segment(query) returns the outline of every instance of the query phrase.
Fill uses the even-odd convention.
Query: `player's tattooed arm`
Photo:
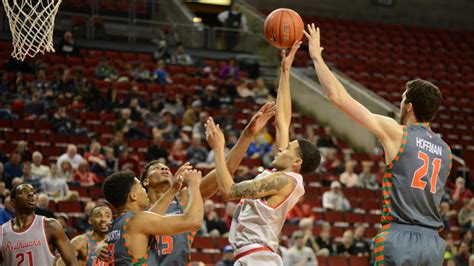
[[[280,193],[286,187],[290,185],[294,186],[294,180],[289,176],[282,173],[275,173],[263,178],[256,180],[252,180],[246,181],[232,185],[229,192],[227,196],[231,199],[252,198],[261,198],[273,195]]]
[[[73,248],[61,225],[57,220],[53,219],[45,219],[46,226],[46,230],[48,235],[48,239],[59,252],[61,257],[65,264],[65,265],[69,266],[73,265],[74,266],[79,265]]]

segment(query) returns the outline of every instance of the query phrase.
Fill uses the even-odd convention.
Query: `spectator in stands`
[[[178,43],[176,47],[175,53],[171,56],[171,62],[172,64],[183,65],[193,65],[193,60],[190,55],[185,52],[185,49],[183,44],[182,43]]]
[[[124,108],[121,112],[121,117],[117,120],[115,125],[114,127],[115,131],[122,131],[127,138],[145,138],[146,136],[137,126],[137,122],[132,119],[131,116],[131,110],[128,108]]]
[[[116,131],[113,138],[109,144],[109,148],[110,147],[113,149],[115,158],[116,157],[118,157],[119,153],[120,150],[123,149],[124,143],[124,135],[122,131]]]
[[[107,176],[117,171],[118,171],[118,161],[116,157],[114,156],[114,152],[113,148],[107,147],[104,148],[105,156],[106,169],[104,175]]]
[[[144,63],[140,61],[136,63],[134,68],[133,69],[131,74],[132,74],[133,79],[140,82],[144,82],[146,83],[151,81],[152,77],[150,72],[147,68],[146,70]]]
[[[455,266],[454,260],[454,256],[458,253],[458,250],[455,244],[454,245],[454,240],[452,235],[451,233],[447,233],[444,238],[446,243],[446,250],[444,254],[444,260],[448,262],[448,266],[450,262],[451,263]]]
[[[53,131],[57,133],[69,135],[85,135],[87,134],[87,130],[83,128],[77,128],[77,123],[71,118],[67,115],[66,111],[66,107],[62,106],[58,108],[58,109],[54,115],[51,121],[50,121]]]
[[[446,230],[450,230],[451,225],[450,224],[450,220],[451,218],[456,216],[457,214],[456,210],[450,210],[450,206],[449,202],[445,201],[442,201],[440,204],[439,212],[442,218],[444,226]]]
[[[462,177],[458,177],[455,182],[455,188],[452,193],[452,199],[456,202],[461,201],[459,202],[464,202],[464,200],[468,200],[473,197],[472,192],[468,189],[466,189],[465,184],[465,179]]]
[[[70,31],[66,31],[64,34],[63,38],[59,44],[58,47],[57,51],[65,55],[77,55],[79,54],[79,50],[74,41],[74,39],[72,34]]]
[[[221,220],[221,218],[217,213],[215,210],[215,203],[211,200],[209,199],[205,201],[204,206],[204,225],[206,229],[208,235],[213,236],[220,236],[226,233],[227,231],[225,222]]]
[[[247,152],[247,156],[251,158],[263,158],[266,154],[271,153],[272,149],[271,145],[270,145],[266,143],[260,138],[255,138],[253,142],[249,145]]]
[[[37,196],[37,206],[35,210],[35,214],[44,216],[48,218],[55,218],[54,213],[50,210],[49,209],[49,200],[48,195],[43,193],[39,193]]]
[[[15,151],[11,154],[10,161],[5,164],[4,167],[5,177],[4,181],[6,185],[7,188],[11,190],[12,188],[12,181],[15,177],[19,177],[23,174],[22,173],[21,154],[18,152],[15,152]]]
[[[212,85],[209,85],[205,88],[203,97],[201,98],[202,100],[203,105],[209,108],[214,109],[218,109],[220,105],[220,100],[216,93],[217,89]]]
[[[223,219],[226,224],[227,232],[228,230],[229,232],[233,217],[236,208],[237,207],[236,203],[232,202],[233,201],[228,201],[227,203],[226,201],[225,214],[224,219]]]
[[[465,243],[470,247],[474,248],[473,244],[472,234],[472,230],[463,230],[461,233],[461,242]]]
[[[24,111],[27,116],[27,119],[42,119],[46,117],[44,114],[45,106],[44,102],[40,100],[40,95],[38,91],[34,91],[32,94],[31,101],[27,102],[25,106],[25,110]]]
[[[6,188],[6,186],[4,182],[2,181],[0,181],[0,203],[1,201],[0,206],[2,202],[3,204],[4,199],[10,195],[10,190]]]
[[[105,99],[99,89],[92,85],[91,83],[87,82],[78,82],[78,90],[80,91],[82,102],[84,103],[86,110],[93,112],[100,112],[104,110],[106,105],[107,104]]]
[[[175,125],[172,113],[166,110],[165,109],[162,113],[162,120],[160,124],[158,125],[158,129],[160,130],[163,140],[169,142],[174,141],[178,135],[178,127]]]
[[[69,221],[69,217],[66,213],[62,212],[55,215],[57,220],[61,225],[68,238],[71,239],[73,238],[75,232],[73,228],[70,227],[67,223],[68,219]]]
[[[73,168],[70,160],[67,159],[62,161],[58,168],[59,170],[58,172],[60,177],[69,182],[73,181],[73,173],[74,169]]]
[[[265,81],[261,78],[259,78],[255,80],[255,86],[253,90],[254,92],[254,99],[256,103],[260,105],[264,104],[271,99],[270,98],[270,93],[264,82]]]
[[[96,203],[93,201],[88,201],[84,209],[84,214],[83,212],[82,217],[80,217],[75,224],[76,229],[82,232],[87,230],[90,229],[91,225],[89,222],[89,218],[93,209],[96,207]]]
[[[171,56],[169,52],[168,53],[168,48],[167,44],[165,40],[158,40],[154,39],[152,42],[158,45],[153,55],[156,62],[157,61],[161,60],[168,61]]]
[[[36,191],[37,193],[41,193],[43,190],[43,188],[40,179],[35,176],[32,175],[31,170],[31,163],[29,162],[24,162],[23,165],[22,174],[21,178],[23,181],[24,182],[32,185]]]
[[[465,200],[464,206],[463,206],[459,212],[458,217],[458,225],[466,229],[474,230],[474,198],[469,199],[471,200]]]
[[[165,68],[165,63],[163,60],[159,60],[156,67],[155,71],[153,73],[153,77],[156,83],[161,84],[159,85],[164,85],[173,83],[173,82]]]
[[[198,115],[200,112],[202,107],[202,103],[200,100],[196,100],[192,102],[191,107],[187,109],[183,115],[182,124],[182,126],[188,126],[193,127],[198,120]]]
[[[70,144],[67,147],[67,149],[66,153],[62,154],[57,160],[57,164],[60,169],[61,169],[61,167],[62,161],[66,160],[70,162],[73,169],[77,169],[80,163],[83,159],[83,157],[79,154],[77,152],[77,148],[74,144]]]
[[[89,165],[87,161],[83,159],[80,163],[77,170],[74,171],[73,176],[74,181],[79,182],[81,186],[93,186],[98,180],[96,174],[90,171],[89,169]]]
[[[56,96],[58,97],[67,98],[71,99],[72,98],[78,94],[78,91],[73,77],[71,73],[71,69],[67,68],[66,69],[65,68],[61,77],[54,86],[53,89],[57,94]]]
[[[34,153],[33,151],[32,159],[31,172],[32,174],[40,179],[44,178],[49,175],[50,171],[49,167],[45,165],[42,165],[43,156],[42,155],[39,151],[35,151]]]
[[[209,115],[208,113],[203,111],[204,112],[200,112],[199,117],[199,121],[194,124],[193,129],[193,134],[197,134],[198,135],[203,139],[205,138],[205,130],[204,126],[207,121],[209,117]]]
[[[331,237],[330,230],[331,228],[329,223],[325,223],[322,225],[322,229],[320,234],[321,235],[316,238],[316,242],[318,246],[318,248],[316,251],[316,255],[318,256],[322,256],[326,257],[335,254],[335,246],[333,238]]]
[[[324,129],[325,134],[319,138],[317,145],[320,149],[321,148],[338,149],[338,143],[337,139],[333,133],[330,127],[326,126]]]
[[[65,178],[62,178],[59,173],[59,170],[56,164],[52,163],[50,166],[50,171],[47,177],[43,178],[41,181],[45,193],[52,199],[56,201],[63,200],[78,200],[79,196],[76,191],[70,191],[70,190]]]
[[[241,79],[238,84],[236,88],[238,94],[241,98],[246,99],[252,101],[254,101],[255,94],[253,90],[250,89],[248,85],[248,81],[245,79]]]
[[[372,165],[373,163],[369,161],[364,161],[363,163],[362,161],[363,170],[359,175],[359,184],[364,188],[372,190],[378,190],[379,188],[379,184],[378,184],[376,176],[372,172]]]
[[[128,170],[134,172],[138,177],[139,173],[139,163],[138,161],[135,157],[130,155],[129,152],[128,147],[124,145],[120,151],[119,150],[118,163],[118,169],[119,171],[123,171]]]
[[[358,187],[360,186],[359,179],[358,175],[354,172],[354,162],[352,161],[347,161],[345,165],[345,171],[341,174],[340,178],[340,182],[346,186],[347,187]]]
[[[343,255],[348,256],[356,255],[357,251],[354,244],[354,239],[353,232],[350,230],[346,230],[343,235],[342,239],[342,243],[339,244],[337,248],[337,254],[341,256]]]
[[[105,156],[101,153],[101,144],[97,141],[93,141],[90,146],[90,151],[85,153],[84,155],[84,159],[88,161],[90,165],[90,170],[97,175],[103,175],[106,168]]]
[[[3,203],[3,208],[0,208],[0,225],[2,225],[4,224],[13,218],[15,215],[14,209],[11,203],[10,197],[6,197]]]
[[[31,161],[32,155],[32,154],[28,147],[28,143],[25,141],[19,141],[15,149],[15,151],[21,154],[21,158],[22,162],[29,161]]]
[[[100,61],[95,70],[95,74],[96,78],[101,79],[107,81],[113,81],[117,79],[118,78],[116,69],[108,63],[108,59],[105,57],[101,57]]]
[[[160,160],[164,162],[166,162],[167,159],[169,155],[167,149],[163,148],[162,145],[161,134],[157,133],[156,135],[155,133],[152,142],[152,144],[148,149],[145,155],[144,154],[144,159],[148,162],[152,161],[153,160]]]
[[[121,103],[118,97],[118,92],[116,88],[110,88],[107,93],[107,95],[105,103],[105,110],[108,112],[113,112],[121,106]]]
[[[365,226],[362,224],[360,224],[355,227],[354,234],[354,243],[353,243],[356,255],[360,257],[361,256],[366,256],[366,257],[370,255],[370,242],[366,240],[364,236],[365,232]]]
[[[163,110],[163,102],[159,99],[154,99],[150,104],[150,105],[148,109],[143,109],[143,120],[148,128],[158,128],[159,124],[163,121],[162,120],[161,114]]]
[[[331,190],[324,192],[322,202],[323,200],[323,208],[330,210],[341,211],[346,211],[350,210],[350,204],[346,197],[344,195],[341,188],[341,184],[337,181],[333,181],[331,184]]]
[[[231,245],[226,245],[223,250],[223,253],[222,260],[217,263],[217,266],[233,266],[235,262],[234,251]]]
[[[33,85],[42,93],[46,92],[52,85],[50,81],[46,79],[46,73],[44,69],[39,69],[36,75],[36,80],[33,81]]]
[[[176,139],[173,143],[169,156],[168,160],[172,166],[180,166],[186,162],[187,160],[187,153],[184,147],[183,143],[181,139]]]
[[[299,198],[298,205],[297,203],[294,207],[289,213],[287,217],[287,221],[291,223],[299,223],[301,219],[306,218],[313,218],[312,209],[310,205],[304,202],[305,197],[304,196],[304,195]]]
[[[222,23],[222,27],[230,29],[224,32],[224,39],[225,49],[230,51],[235,49],[234,48],[238,45],[240,36],[240,31],[248,32],[247,20],[246,16],[240,12],[240,8],[237,3],[233,3],[230,9],[222,12],[218,14],[218,20]]]
[[[4,170],[4,166],[3,162],[0,161],[0,182],[1,182],[5,184],[7,177]]]
[[[317,144],[317,142],[319,138],[315,131],[314,127],[310,126],[307,126],[305,131],[306,135],[304,137],[312,143]]]
[[[315,254],[313,250],[305,245],[304,237],[304,233],[300,231],[295,231],[292,236],[292,240],[294,244],[288,251],[287,256],[287,261],[282,265],[289,266],[297,265],[300,266],[310,266],[317,265],[317,262]]]
[[[239,80],[240,78],[240,72],[239,68],[236,64],[236,60],[234,58],[230,58],[227,65],[226,65],[221,69],[219,73],[219,77],[222,79],[230,79]]]
[[[467,244],[463,242],[460,245],[458,254],[454,256],[456,257],[455,258],[456,266],[470,266],[469,263],[469,258],[471,255],[469,250],[473,247],[471,245],[471,247]]]
[[[315,238],[313,234],[313,228],[314,220],[311,218],[304,218],[299,222],[299,226],[300,230],[303,234],[303,244],[308,247],[314,250],[317,250],[318,248]]]

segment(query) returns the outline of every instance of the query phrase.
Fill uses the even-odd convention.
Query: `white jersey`
[[[3,265],[8,266],[12,265],[19,266],[44,265],[44,266],[53,265],[55,257],[51,252],[49,247],[45,230],[45,217],[37,215],[36,214],[30,227],[23,232],[14,232],[13,227],[12,220],[2,225],[2,244],[1,249],[3,257]]]
[[[235,210],[229,234],[229,240],[236,254],[241,253],[253,248],[264,247],[270,248],[275,254],[278,250],[279,242],[278,237],[281,231],[288,213],[296,204],[305,191],[303,183],[303,179],[300,174],[291,172],[284,172],[289,176],[295,179],[296,184],[293,190],[278,206],[274,207],[269,206],[263,199],[242,199]],[[273,173],[271,171],[265,170],[255,178],[260,179]]]

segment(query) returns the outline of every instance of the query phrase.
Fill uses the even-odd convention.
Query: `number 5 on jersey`
[[[426,186],[426,182],[421,179],[427,175],[429,168],[430,164],[429,157],[426,153],[419,151],[418,154],[418,159],[422,160],[423,165],[415,171],[414,175],[412,180],[411,187],[418,189],[424,190]],[[432,176],[431,174],[430,183],[431,188],[430,191],[432,193],[436,193],[436,185],[441,165],[441,159],[435,158],[431,164],[433,167]]]

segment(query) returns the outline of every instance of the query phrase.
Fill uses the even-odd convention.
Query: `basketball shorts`
[[[415,225],[408,225],[392,223],[389,228],[378,234],[374,240],[374,265],[395,266],[439,266],[443,265],[443,257],[446,247],[446,243],[439,235],[437,230]]]

